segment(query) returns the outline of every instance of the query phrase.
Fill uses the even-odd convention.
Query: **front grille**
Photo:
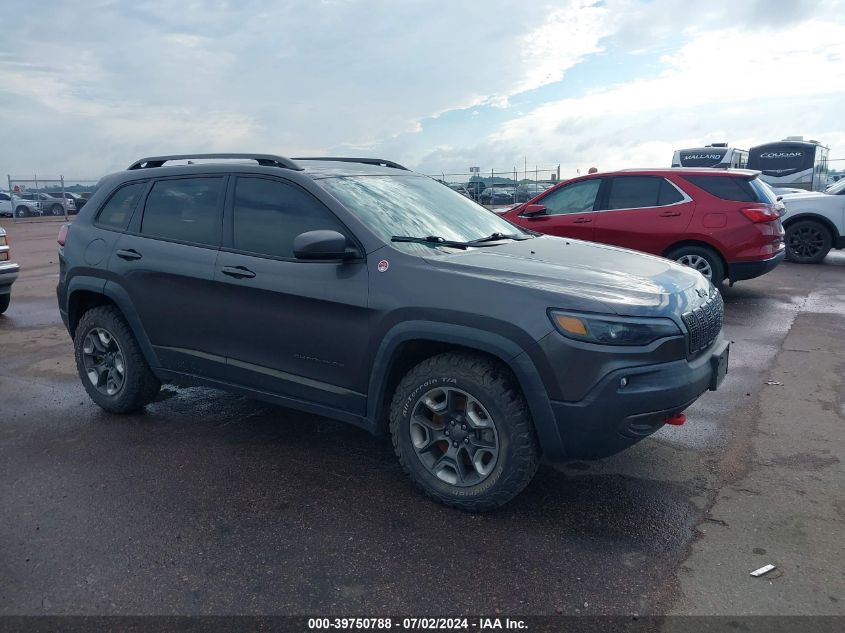
[[[718,290],[713,289],[712,293],[705,303],[692,311],[682,315],[682,319],[688,331],[688,346],[690,355],[694,355],[710,346],[718,335],[722,328],[724,311],[724,303]]]

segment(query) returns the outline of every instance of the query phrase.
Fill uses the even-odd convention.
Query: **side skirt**
[[[341,410],[307,401],[263,391],[224,381],[197,376],[192,374],[157,368],[153,370],[160,380],[177,384],[183,386],[202,386],[214,388],[278,405],[348,423],[363,429],[376,435],[376,425],[367,418]]]

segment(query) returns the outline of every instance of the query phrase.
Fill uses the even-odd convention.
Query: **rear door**
[[[135,212],[127,232],[120,236],[109,262],[110,271],[127,293],[148,337],[164,367],[185,373],[223,379],[226,372],[222,333],[219,327],[220,299],[214,295],[213,274],[222,232],[222,215],[226,178],[222,176],[157,179],[153,181],[146,195],[141,213]]]
[[[660,255],[668,246],[678,241],[678,236],[684,232],[692,219],[695,205],[691,197],[664,177],[631,175],[609,177],[598,206],[602,210],[596,214],[595,231],[595,241]]]
[[[365,413],[366,370],[368,341],[368,274],[365,261],[302,261],[293,256],[294,237],[308,231],[325,229],[339,231],[354,240],[350,232],[324,204],[296,184],[277,178],[244,175],[235,178],[226,208],[226,233],[215,271],[216,296],[222,308],[226,334],[229,381],[250,387],[359,414]]]
[[[546,206],[546,214],[527,216],[520,216],[518,223],[527,228],[546,234],[585,240],[594,240],[595,211],[602,178],[593,178],[574,182],[554,190],[534,202]]]

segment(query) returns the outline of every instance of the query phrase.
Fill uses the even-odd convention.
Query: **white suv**
[[[800,263],[817,263],[822,261],[831,249],[845,249],[845,180],[842,180],[824,192],[810,192],[786,195],[781,199],[787,210],[781,219],[785,230],[786,256],[788,260]]]

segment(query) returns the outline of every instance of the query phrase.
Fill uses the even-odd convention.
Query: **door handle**
[[[121,258],[125,260],[138,260],[142,258],[142,255],[133,249],[120,249],[116,251],[116,255]]]
[[[245,278],[253,278],[257,275],[254,272],[242,266],[226,266],[221,269],[222,273],[238,279]]]
[[[659,214],[659,217],[678,217],[682,214],[681,213],[676,211],[666,211]]]
[[[589,218],[578,218],[574,220],[573,219],[573,224],[578,224],[591,223],[593,219]]]

